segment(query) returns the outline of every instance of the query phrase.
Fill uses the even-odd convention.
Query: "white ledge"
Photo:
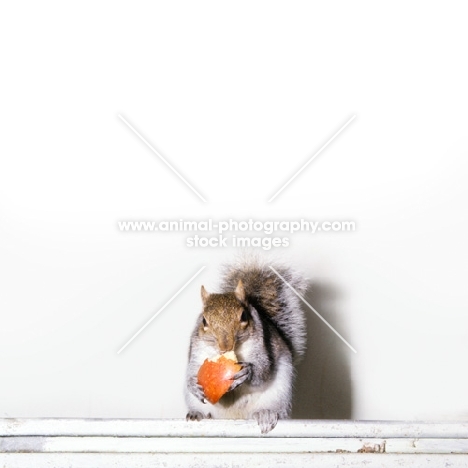
[[[468,467],[468,422],[335,421],[281,420],[275,429],[267,435],[261,435],[258,425],[254,421],[232,420],[206,420],[199,422],[188,422],[184,420],[112,419],[0,419],[0,466],[11,468],[30,466],[37,468],[94,467],[134,468],[171,466],[178,467],[187,466],[222,467],[245,466],[267,467],[276,466],[303,467],[312,465],[321,467],[350,466],[380,466],[437,467],[446,465]]]
[[[395,438],[461,438],[468,439],[468,422],[430,422],[384,421],[314,420],[280,420],[275,429],[268,434],[261,435],[256,421],[234,420],[206,420],[194,422],[177,419],[85,419],[50,418],[25,419],[19,418],[0,419],[0,436],[84,436],[157,437],[264,437],[272,438],[323,437],[333,438],[338,437],[358,438],[369,437]]]

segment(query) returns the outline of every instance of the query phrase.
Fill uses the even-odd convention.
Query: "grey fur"
[[[268,313],[274,322],[292,344],[294,356],[296,363],[304,353],[306,348],[306,325],[304,313],[301,307],[301,301],[293,291],[271,270],[270,265],[254,257],[240,259],[237,263],[223,266],[221,291],[226,292],[234,290],[239,280],[243,281],[248,298],[253,298],[261,304],[264,311]],[[273,268],[302,296],[305,292],[308,285],[303,278],[291,268],[280,264],[272,264]],[[277,296],[272,300],[267,299],[271,296]],[[273,311],[278,311],[274,316]]]
[[[278,419],[290,417],[294,370],[293,363],[304,353],[306,344],[306,330],[304,314],[300,306],[300,300],[268,266],[257,259],[251,257],[233,264],[223,267],[220,298],[214,295],[214,300],[220,302],[227,295],[232,294],[240,279],[243,284],[247,302],[243,305],[249,314],[249,326],[240,334],[236,335],[235,351],[243,368],[235,376],[231,389],[215,406],[205,400],[203,391],[197,382],[197,373],[204,360],[219,353],[218,341],[208,334],[201,333],[203,314],[198,317],[191,339],[187,375],[186,398],[189,410],[187,418],[191,420],[197,420],[203,417],[257,419],[263,434],[274,428]],[[306,287],[305,281],[290,268],[275,264],[274,267],[281,275],[298,293],[302,294]]]

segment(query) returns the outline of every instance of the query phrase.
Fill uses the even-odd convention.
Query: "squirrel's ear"
[[[241,279],[239,281],[235,290],[235,295],[238,300],[243,303],[247,302],[246,301],[246,296],[244,286]]]
[[[205,304],[207,300],[210,295],[206,290],[202,284],[201,289],[201,295],[203,303]]]

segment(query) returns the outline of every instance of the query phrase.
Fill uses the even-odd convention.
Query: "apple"
[[[198,382],[203,388],[206,398],[213,404],[217,403],[220,399],[229,389],[233,381],[234,375],[241,370],[241,365],[238,364],[235,354],[231,351],[215,357],[211,359],[206,359],[200,368],[197,376]]]

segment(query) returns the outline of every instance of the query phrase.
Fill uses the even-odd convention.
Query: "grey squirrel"
[[[290,417],[295,364],[305,351],[306,341],[306,326],[300,300],[294,292],[267,265],[255,259],[248,259],[225,267],[223,272],[220,293],[208,293],[202,285],[201,290],[203,309],[197,320],[191,338],[187,371],[186,401],[188,406],[187,420],[200,420],[204,418],[237,419],[256,419],[263,434],[275,428],[279,418]],[[235,375],[229,391],[214,405],[207,401],[202,388],[197,381],[198,370],[206,359],[233,350],[238,357],[241,370]],[[305,293],[306,283],[303,278],[288,267],[273,265],[276,271],[300,294]]]

